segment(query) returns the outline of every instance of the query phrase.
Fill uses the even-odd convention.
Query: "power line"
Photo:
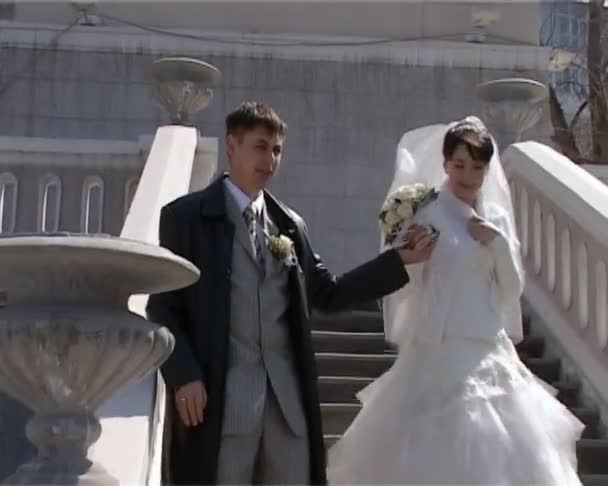
[[[271,41],[228,39],[220,36],[191,34],[158,28],[106,14],[97,10],[96,15],[109,21],[137,28],[141,30],[172,37],[231,45],[242,45],[268,47],[347,47],[366,46],[388,44],[399,42],[409,42],[421,40],[444,40],[452,38],[461,38],[468,33],[457,33],[432,36],[396,37],[355,41],[294,41],[290,42],[280,41]],[[524,45],[530,45],[517,39],[491,35],[486,35],[491,39],[511,44]]]
[[[74,20],[63,29],[53,36],[53,37],[42,49],[36,49],[30,57],[17,72],[12,75],[4,84],[0,86],[0,97],[3,96],[6,91],[12,87],[12,86],[19,78],[22,75],[33,67],[42,55],[48,53],[49,49],[58,43],[59,40],[79,22],[80,16],[76,16]]]

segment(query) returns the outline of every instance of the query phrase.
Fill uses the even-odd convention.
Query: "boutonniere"
[[[288,237],[284,235],[269,235],[267,239],[267,245],[269,250],[274,257],[288,267],[294,266],[297,264],[297,260],[295,252],[294,242]]]

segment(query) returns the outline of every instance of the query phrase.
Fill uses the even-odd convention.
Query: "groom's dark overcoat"
[[[168,387],[167,402],[164,476],[170,484],[215,484],[223,416],[225,387],[228,364],[232,255],[234,228],[226,213],[223,176],[205,190],[184,196],[163,208],[160,221],[160,244],[195,264],[201,271],[201,279],[195,284],[182,290],[151,296],[147,308],[149,318],[168,327],[175,336],[175,350],[160,370]],[[408,276],[397,252],[392,249],[340,277],[332,275],[312,250],[304,221],[294,212],[266,192],[265,201],[268,214],[281,233],[293,239],[299,264],[289,271],[289,318],[291,349],[296,358],[298,378],[309,432],[311,484],[326,484],[324,443],[317,385],[317,373],[309,322],[312,306],[326,311],[338,310],[391,293],[407,283]],[[204,382],[208,395],[203,424],[192,428],[184,427],[174,407],[174,390],[198,378]]]

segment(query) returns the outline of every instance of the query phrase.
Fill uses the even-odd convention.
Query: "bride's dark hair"
[[[494,147],[491,135],[481,120],[473,116],[469,116],[457,122],[449,128],[445,136],[443,146],[443,156],[446,161],[451,159],[458,146],[464,145],[473,159],[488,164],[494,154]]]

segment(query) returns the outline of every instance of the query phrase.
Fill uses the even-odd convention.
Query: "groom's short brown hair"
[[[257,101],[244,101],[233,111],[226,117],[226,135],[240,136],[245,131],[251,131],[261,126],[267,129],[270,133],[279,135],[281,137],[285,136],[287,129],[287,125],[277,114],[271,106]]]

